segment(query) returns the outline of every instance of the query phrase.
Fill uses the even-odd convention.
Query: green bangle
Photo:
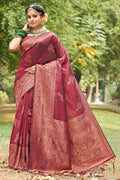
[[[15,35],[21,37],[22,39],[26,36],[27,32],[23,30],[21,30]]]
[[[25,35],[28,33],[24,30],[21,30],[17,33],[23,33]]]
[[[22,38],[22,39],[26,36],[24,36],[21,34],[16,34],[16,37],[18,37],[18,36]]]

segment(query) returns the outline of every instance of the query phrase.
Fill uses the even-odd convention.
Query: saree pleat
[[[31,89],[24,95],[19,104],[19,106],[16,113],[15,119],[11,136],[10,147],[9,163],[11,167],[14,167],[14,169],[20,169],[27,170],[28,168],[28,163],[30,148],[30,141],[31,127],[32,119],[33,93],[33,89]]]
[[[115,155],[105,137],[88,104],[74,76],[67,53],[56,35],[50,31],[41,35],[23,38],[24,39],[21,45],[21,57],[15,81],[15,93],[17,109],[10,142],[9,159],[9,167],[17,169],[27,170],[31,172],[38,171],[41,173],[47,173],[51,171],[55,171],[59,173],[64,170],[69,171],[74,170],[74,172],[84,173],[84,172],[96,167],[115,157]],[[26,68],[32,66],[35,65],[35,74],[30,74],[25,71]]]

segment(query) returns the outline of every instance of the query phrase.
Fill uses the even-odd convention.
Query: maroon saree
[[[77,173],[83,173],[102,164],[107,161],[115,157],[115,156],[105,137],[90,108],[73,74],[68,57],[64,48],[56,35],[51,32],[47,32],[36,36],[26,36],[21,43],[21,56],[15,82],[15,93],[17,109],[10,142],[9,155],[9,167],[16,169],[27,170],[31,172],[38,171],[41,173],[47,173],[53,171],[59,173],[64,170],[70,171],[73,170]],[[25,71],[26,68],[32,66],[35,65],[35,74],[30,74]]]

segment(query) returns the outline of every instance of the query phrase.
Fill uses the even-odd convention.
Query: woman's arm
[[[13,52],[14,52],[20,49],[20,44],[22,40],[22,38],[18,36],[16,36],[9,44],[9,50]],[[28,32],[29,31],[28,27],[28,24],[26,24],[23,29],[24,31]]]
[[[19,50],[21,41],[23,39],[20,37],[15,37],[9,44],[9,50],[13,52],[15,52],[15,51]]]

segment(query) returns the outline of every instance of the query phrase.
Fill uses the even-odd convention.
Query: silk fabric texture
[[[9,167],[16,169],[25,170],[32,172],[37,171],[44,174],[53,171],[59,173],[64,170],[68,171],[74,170],[74,172],[81,174],[102,164],[115,157],[115,156],[103,133],[90,108],[74,76],[69,60],[69,58],[63,46],[57,36],[51,32],[47,32],[36,36],[26,36],[21,43],[21,56],[15,80],[16,113],[10,142],[9,155]],[[35,74],[31,74],[25,71],[26,68],[32,66],[35,65]]]

